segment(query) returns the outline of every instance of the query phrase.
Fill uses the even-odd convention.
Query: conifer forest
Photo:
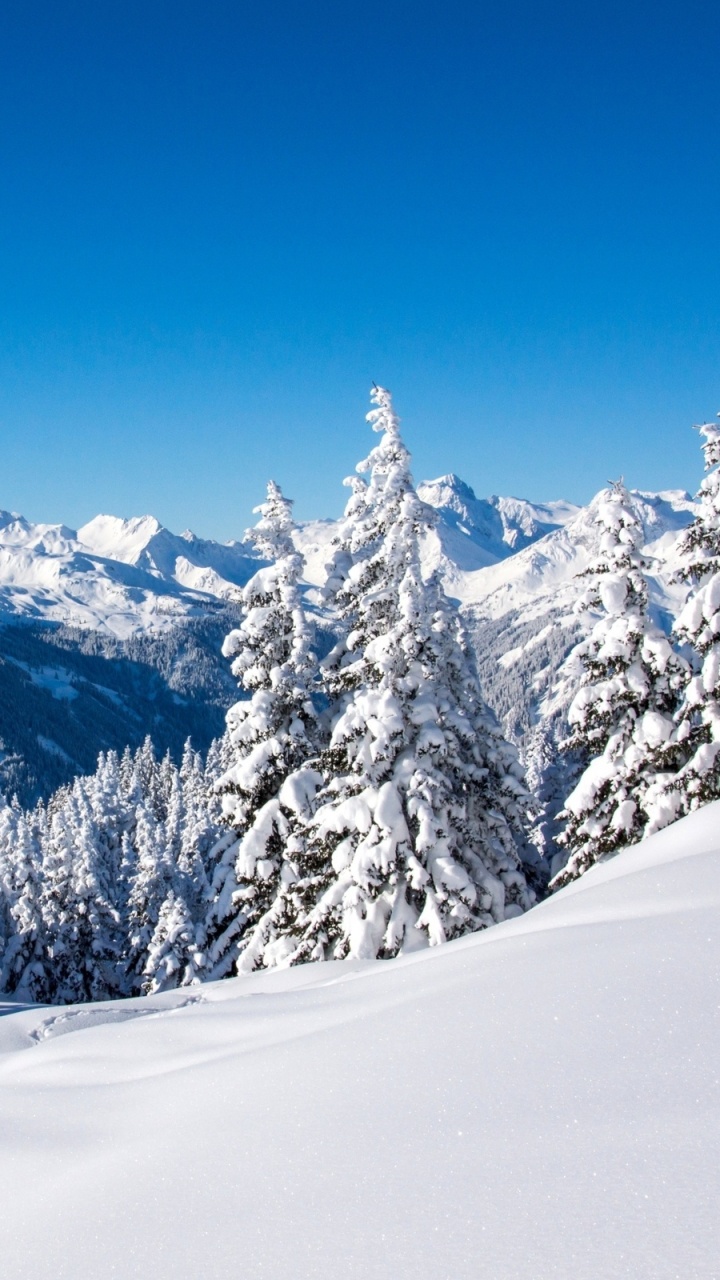
[[[478,932],[523,914],[626,846],[642,841],[720,796],[720,425],[698,428],[706,472],[695,502],[685,502],[682,526],[654,543],[648,535],[649,496],[613,480],[561,532],[571,530],[584,555],[560,621],[518,606],[497,624],[475,604],[460,601],[444,563],[427,553],[453,506],[428,500],[431,486],[414,487],[409,454],[389,391],[374,385],[367,420],[376,440],[350,480],[345,515],[332,529],[322,573],[314,583],[308,578],[307,535],[293,520],[293,504],[272,480],[241,549],[250,566],[194,651],[197,663],[213,664],[205,711],[197,686],[192,690],[192,735],[181,748],[181,710],[191,704],[169,691],[159,741],[126,732],[124,745],[109,735],[96,761],[27,802],[11,791],[0,799],[0,990],[17,1000],[63,1004],[147,995],[251,972],[330,960],[390,959]],[[533,555],[559,534],[550,530],[517,555]]]

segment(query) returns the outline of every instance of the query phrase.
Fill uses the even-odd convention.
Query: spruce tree
[[[116,905],[116,865],[93,818],[87,791],[97,780],[77,779],[66,802],[51,820],[45,851],[42,908],[45,925],[47,952],[52,975],[53,999],[62,1003],[113,998],[126,993],[122,980],[123,939],[122,923]]]
[[[200,982],[204,977],[206,940],[205,921],[210,893],[203,856],[211,839],[217,839],[217,829],[199,807],[202,772],[200,763],[188,742],[185,747],[181,769],[174,772],[163,837],[165,856],[171,867],[170,886],[159,912],[156,925],[148,945],[142,984],[145,994]]]
[[[174,886],[174,869],[166,847],[164,826],[156,817],[152,807],[145,803],[138,807],[136,828],[133,842],[136,856],[133,876],[128,897],[127,918],[128,941],[126,950],[125,967],[126,978],[130,994],[141,994],[145,982],[147,959],[163,906]]]
[[[312,647],[312,629],[303,605],[300,585],[305,563],[293,544],[292,504],[275,483],[269,482],[266,501],[256,509],[261,519],[245,536],[259,555],[270,563],[258,570],[242,592],[242,624],[226,638],[223,649],[246,697],[228,711],[225,752],[232,760],[217,784],[225,821],[234,835],[221,853],[213,878],[214,899],[208,917],[210,976],[219,977],[231,972],[242,949],[263,937],[263,948],[274,931],[265,917],[277,898],[295,815],[283,788],[286,778],[301,769],[312,752],[317,728],[312,689],[316,665]]]
[[[322,667],[328,700],[329,741],[315,763],[323,784],[286,850],[286,870],[274,909],[276,940],[272,951],[257,959],[266,964],[348,957],[388,957],[481,928],[528,908],[534,899],[523,874],[519,852],[527,798],[515,752],[501,735],[479,692],[477,676],[455,607],[445,595],[437,576],[423,580],[420,547],[435,517],[414,491],[407,453],[388,391],[375,387],[369,421],[381,440],[358,469],[369,474],[367,486],[355,486],[329,575],[326,598],[334,601],[341,637]]]
[[[0,991],[15,994],[18,998],[33,1001],[42,1001],[51,997],[52,986],[47,957],[43,916],[41,906],[42,884],[42,864],[39,843],[27,817],[13,800],[12,805],[4,807],[2,813],[3,845],[0,861],[1,892],[5,900],[4,918],[5,944],[0,961]]]
[[[656,829],[720,796],[720,424],[706,423],[699,427],[707,475],[699,489],[697,515],[682,537],[679,547],[680,566],[675,578],[690,585],[690,594],[675,623],[674,633],[691,661],[677,715],[676,743],[681,756],[680,769],[654,789],[653,825]]]
[[[673,716],[685,678],[685,665],[650,615],[642,522],[628,491],[621,480],[600,493],[594,503],[599,534],[599,554],[584,573],[592,580],[578,607],[596,618],[591,634],[572,651],[561,673],[561,680],[577,679],[580,685],[568,712],[570,731],[563,748],[585,759],[585,769],[567,799],[560,817],[566,823],[557,841],[570,857],[551,883],[555,889],[578,877],[601,857],[642,838],[647,829],[653,787],[678,765]]]

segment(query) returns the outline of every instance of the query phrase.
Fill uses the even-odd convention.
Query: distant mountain
[[[474,604],[482,614],[498,618],[513,608],[531,609],[550,596],[557,607],[565,597],[571,602],[580,590],[576,578],[599,548],[594,500],[586,507],[575,509],[571,517],[544,536],[533,540],[514,554],[476,571],[466,571],[456,579],[458,593],[465,604]],[[674,490],[654,494],[633,489],[643,522],[647,540],[647,555],[660,574],[668,566],[678,534],[693,519],[694,503],[686,491]],[[665,586],[657,588],[664,599],[669,589]]]
[[[540,843],[546,843],[555,833],[554,819],[571,787],[573,761],[557,753],[557,745],[567,734],[566,714],[573,691],[557,680],[562,662],[590,624],[586,615],[576,613],[574,607],[587,584],[581,574],[600,549],[595,499],[568,522],[522,550],[493,565],[475,571],[450,573],[453,591],[462,600],[466,623],[477,657],[484,695],[498,716],[507,735],[516,742],[528,766],[530,785],[544,812]],[[693,518],[694,504],[685,491],[668,491],[656,494],[634,491],[648,539],[645,546],[651,601],[657,622],[668,630],[686,596],[686,588],[674,582],[675,550],[680,534]]]
[[[177,536],[165,528],[152,516],[123,520],[112,516],[100,515],[77,531],[80,542],[98,556],[132,565],[169,584],[173,583],[184,590],[225,599],[237,597],[237,587],[243,587],[257,566],[257,558],[237,540],[226,544],[199,538],[188,530]]]
[[[437,511],[439,518],[436,531],[431,536],[424,552],[424,559],[428,569],[440,567],[451,593],[464,598],[462,590],[456,590],[464,575],[497,564],[563,526],[577,515],[581,508],[564,501],[537,504],[511,497],[477,498],[472,488],[453,474],[419,484],[418,492],[422,500]],[[299,530],[297,542],[306,559],[308,581],[314,585],[321,584],[340,521],[317,520],[304,523]]]
[[[173,535],[151,516],[128,520],[101,515],[77,532],[63,525],[32,524],[16,513],[0,512],[0,617],[42,620],[101,630],[122,638],[140,630],[169,627],[182,617],[206,615],[221,602],[232,600],[254,571],[257,562],[239,543],[221,544],[196,538],[193,534]]]
[[[580,508],[563,500],[544,504],[534,504],[523,499],[493,496],[487,499],[478,499],[471,487],[455,475],[451,474],[432,481],[424,482],[418,486],[419,497],[437,510],[441,518],[439,530],[443,551],[460,570],[471,570],[497,563],[559,528],[576,516]]]

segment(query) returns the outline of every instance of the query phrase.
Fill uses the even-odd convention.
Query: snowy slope
[[[417,1277],[421,1280],[709,1280],[720,1275],[720,1155],[718,923],[720,908],[720,804],[714,804],[622,854],[524,917],[455,943],[389,963],[320,965],[231,981],[145,1001],[18,1012],[0,1020],[0,1195],[6,1224],[1,1262],[4,1280],[98,1280],[168,1280],[342,1276],[360,1280]]]

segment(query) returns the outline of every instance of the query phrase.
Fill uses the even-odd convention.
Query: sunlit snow
[[[390,962],[310,965],[133,1001],[74,1008],[10,1010],[0,1021],[0,1191],[5,1225],[1,1269],[5,1280],[225,1278],[419,1277],[423,1280],[594,1280],[622,1276],[655,1280],[712,1280],[720,1253],[718,914],[720,906],[720,801],[598,867],[527,915],[455,943]]]

